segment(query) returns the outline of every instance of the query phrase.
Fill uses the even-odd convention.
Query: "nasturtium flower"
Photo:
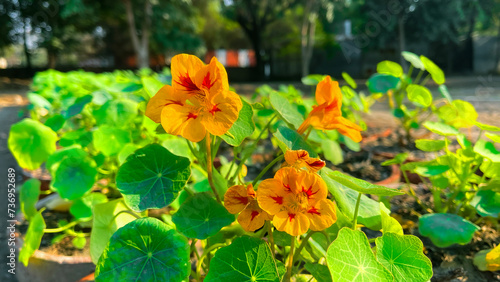
[[[311,126],[317,129],[324,130],[330,130],[337,129],[342,134],[352,139],[353,141],[358,142],[362,139],[360,132],[362,128],[356,124],[342,116],[341,108],[342,104],[342,94],[338,84],[338,82],[331,80],[330,76],[326,76],[322,81],[318,83],[315,94],[315,96],[318,106],[313,106],[313,110],[311,111],[306,119],[297,130],[299,134],[303,133]]]
[[[236,185],[229,188],[224,196],[224,205],[228,211],[232,214],[240,213],[237,219],[240,224],[245,231],[254,231],[262,227],[266,220],[271,220],[272,218],[269,214],[260,208],[256,199],[256,193],[251,183],[246,187],[243,185]]]
[[[289,166],[294,167],[298,169],[305,169],[313,173],[317,172],[325,166],[325,162],[318,158],[311,158],[308,152],[304,150],[287,150],[284,155],[285,161],[283,167]]]
[[[305,233],[309,228],[314,231],[320,231],[325,229],[332,225],[337,219],[335,209],[333,202],[327,199],[327,186],[318,174],[296,169],[292,167],[285,167],[277,171],[274,178],[265,180],[260,183],[257,192],[257,200],[260,207],[274,217],[272,220],[273,224],[279,231],[283,231],[293,236],[297,236]]]
[[[161,88],[155,96],[151,98],[147,106],[146,115],[156,122],[160,122],[167,133],[175,135],[180,135],[193,142],[200,142],[205,136],[207,131],[212,134],[219,136],[225,134],[231,127],[237,119],[242,106],[242,102],[237,94],[229,90],[227,74],[224,67],[214,56],[207,66],[196,56],[184,54],[173,56],[171,65],[172,81],[172,86],[167,85]]]

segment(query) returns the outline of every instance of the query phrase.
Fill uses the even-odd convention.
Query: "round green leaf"
[[[438,122],[426,121],[423,125],[429,130],[434,133],[444,136],[449,136],[458,135],[459,131],[453,127],[449,125],[442,123]]]
[[[237,237],[229,246],[221,248],[216,252],[214,257],[210,262],[209,272],[204,281],[208,282],[213,281],[272,281],[277,282],[281,281],[280,277],[284,271],[284,267],[280,262],[276,262],[268,245],[263,240],[247,236]]]
[[[451,103],[453,100],[446,86],[446,85],[443,84],[439,86],[438,89],[441,94],[447,101]]]
[[[445,165],[437,165],[427,164],[423,164],[415,167],[413,171],[418,174],[425,177],[430,177],[438,175],[443,173],[449,170],[451,166]]]
[[[37,121],[26,118],[12,126],[9,133],[8,142],[8,147],[17,161],[20,167],[30,170],[34,170],[40,167],[56,149],[57,134],[50,128]]]
[[[220,204],[207,193],[199,193],[187,199],[180,208],[172,217],[172,219],[179,231],[187,237],[201,239],[205,239],[215,234],[224,227],[232,223],[235,219],[234,215],[230,214],[225,207]]]
[[[439,108],[437,112],[438,116],[442,119],[448,124],[454,127],[459,128],[467,128],[472,126],[477,119],[478,115],[473,105],[468,102],[461,100],[455,100],[450,103]]]
[[[445,78],[444,73],[436,64],[426,57],[422,55],[421,54],[420,59],[424,65],[426,70],[430,73],[433,80],[438,84],[442,84],[445,82]]]
[[[126,202],[133,210],[138,211],[154,208],[162,208],[168,205],[174,200],[185,185],[191,174],[189,159],[182,157],[173,154],[163,147],[158,144],[152,144],[135,151],[135,153],[129,156],[123,165],[119,168],[116,179],[117,187],[124,197]]]
[[[332,278],[329,270],[327,266],[320,264],[314,263],[306,263],[305,266],[304,266],[306,270],[310,272],[313,277],[318,281],[325,282],[332,282]]]
[[[93,223],[90,240],[90,252],[91,258],[94,264],[97,264],[99,258],[106,247],[109,240],[116,230],[124,226],[137,218],[133,215],[132,215],[129,209],[124,202],[122,198],[108,202],[95,205],[93,217]]]
[[[61,129],[66,121],[66,119],[60,114],[56,114],[47,119],[44,124],[50,128],[55,132],[56,132]]]
[[[432,95],[430,91],[425,87],[420,85],[410,84],[406,89],[406,90],[408,94],[408,99],[416,105],[424,108],[429,107],[432,103]]]
[[[61,150],[49,158],[47,166],[52,175],[51,188],[59,194],[63,199],[74,200],[81,197],[90,190],[95,182],[95,180],[97,173],[95,161],[87,156],[87,153],[81,149],[77,148],[71,148],[69,149]]]
[[[349,85],[350,86],[354,89],[358,88],[357,87],[357,85],[353,78],[347,73],[346,72],[342,72],[342,76],[343,78]]]
[[[253,110],[251,105],[242,98],[241,99],[243,106],[241,110],[240,110],[238,118],[226,134],[222,135],[221,138],[229,144],[233,146],[240,146],[245,138],[252,135],[255,129],[255,125],[253,121]]]
[[[111,238],[108,245],[102,254],[96,266],[95,277],[96,281],[182,281],[188,277],[191,269],[189,259],[190,248],[186,238],[179,234],[174,230],[168,228],[166,224],[155,218],[141,218],[129,223],[117,231]]]
[[[138,149],[141,148],[137,145],[132,143],[129,143],[122,147],[117,156],[118,157],[118,161],[120,165],[124,163],[128,157],[132,154]],[[188,150],[190,149],[188,148],[187,148]]]
[[[389,232],[394,233],[401,235],[404,235],[403,229],[399,222],[394,218],[389,215],[389,214],[385,212],[386,207],[383,203],[379,203],[381,209],[382,231],[384,234]]]
[[[41,182],[37,179],[30,179],[25,181],[21,187],[20,194],[20,206],[21,210],[26,218],[29,219],[37,213],[36,204],[39,198]]]
[[[117,100],[111,100],[105,103],[101,108],[94,112],[94,115],[99,125],[106,124],[117,127],[126,127],[137,115],[137,103],[131,100],[127,99],[121,99]]]
[[[307,151],[311,157],[317,157],[317,155],[313,148],[303,139],[301,135],[299,135],[296,131],[284,126],[280,126],[277,130],[273,135],[278,139],[282,146],[280,146],[283,151],[290,150],[298,150],[302,149]]]
[[[418,56],[419,55],[414,54],[414,53],[406,51],[403,51],[401,54],[405,60],[409,62],[416,68],[421,70],[425,70],[425,66],[424,65]]]
[[[338,171],[333,171],[327,174],[331,179],[347,187],[363,194],[371,194],[381,196],[391,196],[400,195],[404,194],[404,192],[378,185],[373,184],[357,178],[341,173]]]
[[[400,77],[403,73],[403,68],[397,63],[392,61],[386,60],[382,61],[377,64],[377,72],[381,74],[385,74],[394,76],[395,77]]]
[[[495,163],[500,163],[500,153],[495,147],[493,143],[484,140],[480,140],[478,141],[477,141],[474,147],[474,152],[490,160]]]
[[[480,229],[479,227],[467,220],[455,214],[441,213],[437,213],[435,214],[427,214],[420,217],[419,222],[419,231],[421,235],[429,237],[434,244],[439,247],[447,247],[456,244],[467,244],[472,240],[474,233]]]
[[[84,248],[87,242],[86,238],[84,237],[75,237],[72,241],[73,244],[75,248],[82,249]]]
[[[107,198],[104,194],[98,193],[91,193],[86,195],[79,199],[75,200],[70,208],[70,212],[76,219],[81,220],[88,220],[92,219],[92,211],[95,205],[108,202]]]
[[[130,132],[126,130],[120,129],[107,125],[103,125],[93,132],[93,142],[96,149],[100,151],[106,156],[110,156],[118,154],[123,147],[128,143],[131,142]]]
[[[67,132],[62,135],[60,140],[59,145],[63,147],[68,147],[74,145],[79,145],[82,147],[87,147],[92,141],[92,132],[87,131],[83,128],[73,131]]]
[[[19,254],[19,261],[23,263],[23,264],[28,267],[29,259],[39,247],[43,236],[46,225],[43,216],[41,215],[41,211],[39,211],[31,218],[28,229],[25,236],[24,243]]]
[[[383,74],[374,74],[368,79],[367,84],[368,88],[371,93],[387,93],[389,90],[394,89],[399,85],[400,79],[397,77],[391,75]]]
[[[44,97],[38,94],[34,93],[29,93],[28,92],[27,97],[31,105],[32,106],[36,108],[41,108],[50,111],[52,110],[52,106],[50,102]]]
[[[488,190],[479,190],[476,194],[470,204],[475,207],[477,212],[482,216],[489,216],[497,218],[500,213],[500,193],[494,191]]]
[[[384,235],[376,239],[377,253],[377,260],[383,265],[394,275],[394,281],[403,281],[422,282],[429,281],[433,274],[431,261],[423,253],[423,245],[418,237],[410,235],[401,235],[393,233],[384,233]]]
[[[92,95],[86,95],[76,99],[76,101],[70,106],[69,106],[67,110],[62,112],[62,115],[67,119],[72,117],[80,113],[81,113],[85,106],[86,105],[92,101]]]
[[[286,122],[292,125],[297,129],[301,125],[304,120],[303,116],[298,112],[297,108],[290,103],[288,99],[279,94],[279,93],[275,91],[270,93],[269,98],[270,103],[273,107]]]
[[[341,229],[337,238],[330,246],[327,251],[326,259],[333,281],[393,281],[393,276],[382,264],[378,262],[370,248],[366,235],[362,232],[345,227]]]
[[[443,140],[422,139],[421,139],[417,140],[416,141],[416,147],[421,150],[424,151],[429,152],[433,152],[438,151],[442,149],[446,146],[446,142]]]

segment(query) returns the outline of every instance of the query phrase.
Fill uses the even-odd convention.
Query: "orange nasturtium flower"
[[[304,150],[287,150],[284,156],[286,162],[281,166],[284,167],[289,166],[294,167],[298,169],[305,169],[313,173],[317,172],[325,166],[325,162],[318,158],[313,158],[309,157],[309,153]]]
[[[257,200],[260,207],[271,215],[273,215],[273,224],[279,231],[283,231],[293,236],[297,236],[305,233],[309,229],[316,231],[320,231],[332,225],[337,220],[335,208],[333,202],[327,199],[327,189],[326,185],[319,175],[290,167],[285,167],[277,171],[274,178],[263,180],[259,185],[257,192]]]
[[[338,82],[331,80],[330,76],[326,76],[322,81],[318,83],[315,94],[315,97],[318,104],[317,106],[313,106],[313,110],[309,114],[305,121],[301,125],[297,131],[302,134],[311,126],[317,129],[324,130],[328,130],[337,129],[342,134],[347,136],[357,143],[362,139],[360,132],[362,128],[346,118],[342,117],[341,107],[342,105],[342,94],[338,84]]]
[[[184,54],[173,56],[171,65],[172,81],[172,86],[167,85],[161,88],[155,96],[151,98],[147,106],[146,115],[154,121],[161,124],[167,133],[175,135],[180,135],[193,142],[200,142],[205,136],[207,131],[212,134],[219,136],[226,133],[237,119],[242,106],[242,102],[237,94],[229,90],[227,74],[224,67],[214,56],[207,66],[196,56]]]
[[[270,220],[273,218],[269,214],[260,208],[256,199],[256,194],[251,183],[245,189],[245,185],[236,185],[229,188],[224,196],[224,205],[228,211],[232,214],[240,213],[237,219],[245,231],[254,231],[262,227],[266,220]]]

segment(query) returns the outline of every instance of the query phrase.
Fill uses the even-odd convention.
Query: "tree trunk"
[[[136,54],[138,68],[149,68],[149,38],[151,26],[152,6],[150,0],[145,0],[145,4],[144,8],[145,16],[141,31],[141,36],[139,36],[136,26],[131,0],[124,0],[129,28],[129,32],[131,37],[133,47]]]
[[[26,61],[26,66],[28,70],[31,70],[32,68],[31,59],[31,55],[28,48],[27,43],[28,36],[27,27],[27,22],[25,17],[24,22],[23,31],[24,41],[23,45]]]
[[[52,51],[48,50],[47,49],[48,57],[48,68],[51,69],[55,69],[56,63],[56,53]]]
[[[306,1],[306,5],[304,9],[304,13],[302,26],[301,31],[301,50],[302,72],[302,77],[306,77],[309,73],[310,61],[311,61],[314,45],[315,34],[316,22],[317,10],[317,6],[314,0]]]

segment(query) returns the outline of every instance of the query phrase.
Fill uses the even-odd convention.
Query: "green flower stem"
[[[420,85],[425,86],[426,84],[429,80],[430,79],[430,75],[428,74],[423,80],[420,84]]]
[[[417,75],[417,76],[414,81],[414,84],[418,84],[418,82],[423,74],[424,71],[422,70],[420,70],[418,74]]]
[[[213,170],[212,172],[213,167],[211,151],[211,147],[210,134],[208,131],[205,140],[206,138],[206,147],[207,153],[206,151],[207,161],[207,175],[210,186],[218,202],[222,204],[221,198],[218,194],[213,181]]]
[[[401,171],[402,171],[405,181],[407,184],[407,188],[408,186],[411,195],[420,206],[426,211],[430,213],[432,213],[432,210],[425,205],[418,197],[416,193],[412,187],[406,172],[403,168]]]
[[[62,232],[74,226],[83,221],[78,220],[76,221],[70,222],[70,223],[64,226],[58,228],[54,228],[44,229],[43,232],[46,233],[57,233]]]
[[[292,236],[291,240],[291,244],[290,251],[288,259],[287,270],[286,275],[283,281],[286,282],[290,282],[291,278],[293,263],[294,257],[294,253],[296,237]]]
[[[196,272],[199,278],[202,275],[200,274],[202,266],[204,259],[208,256],[210,252],[218,248],[224,247],[227,245],[224,243],[217,243],[204,250],[204,252],[203,253],[198,261],[196,268]]]
[[[354,214],[353,223],[353,229],[356,230],[357,223],[357,219],[359,210],[360,202],[361,202],[361,198],[362,194],[360,193],[359,193],[356,203]]]
[[[411,78],[412,73],[414,68],[412,64],[411,63],[408,71],[407,76]]]
[[[269,169],[270,169],[279,161],[283,159],[284,155],[282,154],[277,157],[263,169],[260,173],[254,180],[252,183],[252,184],[254,187],[257,183]]]
[[[310,231],[306,236],[301,242],[301,243],[297,249],[296,253],[295,251],[294,260],[292,261],[296,262],[295,261],[300,255],[301,252],[303,248],[304,248],[308,241],[315,232],[316,234],[316,231]]]
[[[271,249],[272,254],[274,257],[275,253],[275,246],[273,234],[272,225],[269,220],[266,223],[268,227],[269,242]]]
[[[252,152],[254,152],[258,145],[258,143],[261,139],[264,133],[271,124],[273,120],[278,116],[275,114],[262,129],[260,133],[256,139],[255,139],[254,143],[251,148],[252,149],[247,151],[249,152],[247,153],[241,158],[237,168],[234,174],[231,178],[229,182],[229,183],[233,183],[235,179],[239,173],[242,168],[243,165],[247,159],[251,156]]]

